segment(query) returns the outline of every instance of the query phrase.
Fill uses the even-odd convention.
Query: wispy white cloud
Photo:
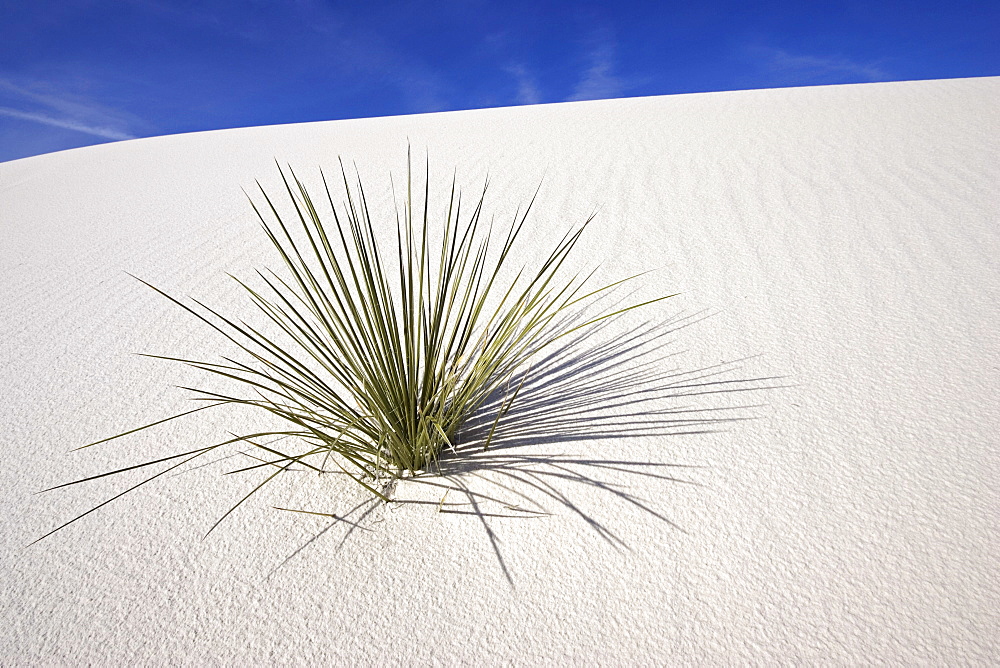
[[[540,103],[542,99],[541,93],[535,80],[530,74],[525,66],[518,64],[513,64],[504,68],[506,72],[512,75],[517,83],[517,89],[516,100],[518,104],[523,104],[527,105]]]
[[[891,76],[876,62],[870,62],[849,58],[840,54],[830,55],[797,54],[781,49],[757,45],[748,49],[751,57],[757,60],[765,72],[780,83],[826,83],[847,78],[870,82],[886,80]]]
[[[131,139],[137,136],[129,130],[129,115],[71,93],[57,94],[48,91],[54,86],[47,82],[39,81],[17,84],[5,77],[0,77],[0,102],[0,115],[58,128],[71,130],[103,139],[118,140]]]
[[[568,99],[569,101],[603,99],[619,97],[626,90],[626,83],[624,79],[614,73],[615,65],[615,43],[607,36],[602,36],[588,54],[590,65],[576,86],[572,95]]]
[[[96,126],[68,119],[57,118],[40,113],[22,111],[6,107],[0,106],[0,115],[33,122],[54,127],[72,130],[101,138],[113,140],[124,140],[137,138],[136,136],[110,127]]]

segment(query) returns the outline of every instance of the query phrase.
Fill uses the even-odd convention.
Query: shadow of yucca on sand
[[[202,410],[245,407],[277,419],[281,427],[239,434],[216,443],[55,486],[48,491],[153,466],[166,468],[39,537],[39,541],[153,480],[228,446],[254,447],[248,465],[231,472],[267,475],[215,522],[208,533],[275,477],[301,467],[319,473],[337,469],[380,500],[388,503],[393,482],[439,469],[443,451],[458,455],[458,435],[469,418],[486,405],[496,405],[496,415],[482,444],[488,449],[501,419],[508,417],[528,379],[525,368],[557,342],[630,311],[675,296],[667,295],[581,317],[614,289],[642,274],[596,288],[590,284],[595,272],[571,274],[565,262],[594,216],[567,232],[535,269],[513,266],[512,251],[522,237],[538,191],[505,229],[483,216],[488,180],[470,208],[452,177],[449,197],[432,213],[430,165],[427,160],[423,183],[415,184],[409,150],[402,208],[390,179],[395,222],[373,220],[359,174],[352,188],[343,161],[339,163],[344,197],[337,207],[326,175],[321,169],[322,195],[316,199],[290,168],[279,171],[284,189],[281,201],[259,185],[258,199],[247,198],[284,265],[282,273],[258,270],[253,284],[232,276],[253,303],[258,322],[226,315],[194,298],[184,302],[142,279],[137,279],[221,335],[232,352],[211,360],[158,355],[146,356],[189,366],[230,385],[225,389],[187,388],[200,407],[85,445],[90,448]]]
[[[515,382],[522,383],[517,402],[504,414],[506,391],[498,390],[466,423],[456,438],[456,446],[438,458],[435,469],[406,479],[402,487],[395,487],[393,503],[428,507],[429,511],[474,517],[480,523],[504,578],[513,586],[514,580],[503,556],[502,539],[494,520],[534,519],[547,517],[560,509],[576,516],[616,550],[631,549],[623,538],[577,500],[577,491],[587,487],[657,519],[673,530],[686,531],[671,521],[661,501],[642,498],[630,490],[629,480],[701,486],[684,475],[702,466],[641,459],[602,458],[600,452],[581,454],[588,442],[654,438],[666,448],[666,438],[720,432],[739,422],[754,419],[765,404],[736,401],[739,396],[759,398],[764,391],[785,387],[783,376],[749,376],[741,373],[751,358],[686,370],[673,361],[683,352],[667,350],[673,333],[712,317],[705,312],[677,315],[665,322],[641,326],[625,336],[602,337],[605,323],[580,333],[542,356]],[[359,531],[371,529],[370,518],[380,505],[368,501],[330,519],[326,526],[292,553],[286,563],[338,526],[344,529],[339,545]],[[421,487],[431,487],[440,499],[429,500]],[[565,446],[557,454],[540,451],[552,445]]]

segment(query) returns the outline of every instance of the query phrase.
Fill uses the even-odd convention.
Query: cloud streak
[[[124,114],[73,95],[56,95],[40,92],[37,89],[51,86],[46,82],[34,82],[29,86],[18,85],[6,78],[0,77],[0,103],[0,115],[56,128],[65,129],[108,140],[123,140],[137,138],[129,129]]]
[[[571,101],[604,99],[620,97],[626,88],[624,80],[614,74],[614,43],[608,39],[603,39],[587,54],[591,64],[575,88],[573,94],[566,100]]]
[[[137,138],[134,135],[107,127],[88,125],[78,121],[55,118],[41,113],[21,111],[6,107],[0,106],[0,115],[33,122],[53,127],[72,130],[93,136],[113,140],[124,140]]]
[[[794,54],[781,49],[766,47],[755,47],[750,50],[752,55],[761,60],[763,66],[770,74],[799,83],[826,83],[844,78],[859,79],[869,82],[882,81],[890,78],[889,74],[875,63],[857,61],[841,55],[823,56],[807,54]]]
[[[534,79],[523,65],[517,64],[506,67],[505,71],[513,76],[517,84],[516,103],[523,105],[539,104],[542,99],[540,91]]]

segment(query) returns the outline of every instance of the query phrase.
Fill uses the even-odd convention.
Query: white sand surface
[[[102,145],[0,164],[0,382],[1,396],[0,664],[52,664],[634,665],[759,663],[989,665],[1000,662],[1000,335],[1000,77],[667,96],[216,131]],[[240,188],[279,186],[275,157],[316,185],[316,167],[355,160],[389,231],[388,175],[404,177],[407,140],[430,159],[434,192],[444,191],[454,169],[469,192],[491,175],[487,205],[502,221],[544,181],[521,260],[528,261],[599,208],[572,262],[609,280],[651,268],[638,295],[683,294],[626,317],[564,352],[505,421],[496,450],[464,460],[452,482],[497,499],[473,504],[457,490],[436,513],[443,490],[411,482],[399,485],[396,496],[424,503],[371,504],[344,478],[292,472],[251,499],[207,537],[205,531],[260,478],[223,475],[241,456],[159,479],[33,545],[37,537],[141,479],[128,474],[44,494],[34,492],[71,480],[214,442],[258,419],[254,415],[205,414],[79,452],[70,449],[185,409],[191,402],[175,385],[198,383],[201,374],[132,352],[209,357],[230,352],[211,331],[124,272],[239,315],[252,312],[226,275],[278,264]],[[337,514],[348,521],[276,511],[273,505]],[[525,518],[509,507],[533,503],[551,514]],[[649,360],[662,377],[643,383],[639,374]],[[629,334],[638,332],[644,348],[630,349]]]

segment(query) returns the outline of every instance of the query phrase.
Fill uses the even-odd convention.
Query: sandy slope
[[[1000,453],[1000,266],[1000,77],[673,96],[233,130],[129,141],[0,164],[0,385],[3,389],[0,562],[0,663],[467,663],[769,662],[990,664],[1000,660],[1000,580],[997,576]],[[470,460],[454,482],[499,498],[472,506],[456,491],[437,514],[441,490],[409,483],[396,493],[427,504],[365,507],[363,496],[341,479],[297,474],[239,510],[205,541],[201,535],[255,480],[222,475],[239,457],[158,481],[25,550],[24,545],[139,478],[110,480],[39,496],[33,491],[219,438],[254,418],[222,415],[178,423],[125,441],[67,455],[68,449],[186,407],[185,394],[172,388],[198,376],[129,353],[215,354],[215,337],[123,272],[242,314],[244,305],[223,274],[274,262],[239,187],[278,185],[272,158],[290,162],[315,183],[314,166],[355,159],[373,193],[404,173],[406,140],[431,157],[435,188],[444,188],[453,168],[471,190],[490,172],[492,210],[508,215],[545,178],[526,260],[597,206],[601,211],[575,259],[580,269],[602,262],[606,279],[658,266],[642,293],[684,292],[581,343],[536,382],[506,426],[504,449]],[[648,321],[664,335],[629,353],[627,333]],[[272,510],[275,505],[347,515],[354,524]],[[666,376],[641,386],[640,364],[655,357]],[[527,519],[497,516],[540,502],[552,515]],[[582,395],[616,419],[596,421],[577,400]],[[713,365],[757,355],[717,377]],[[785,381],[719,382],[780,375]]]

